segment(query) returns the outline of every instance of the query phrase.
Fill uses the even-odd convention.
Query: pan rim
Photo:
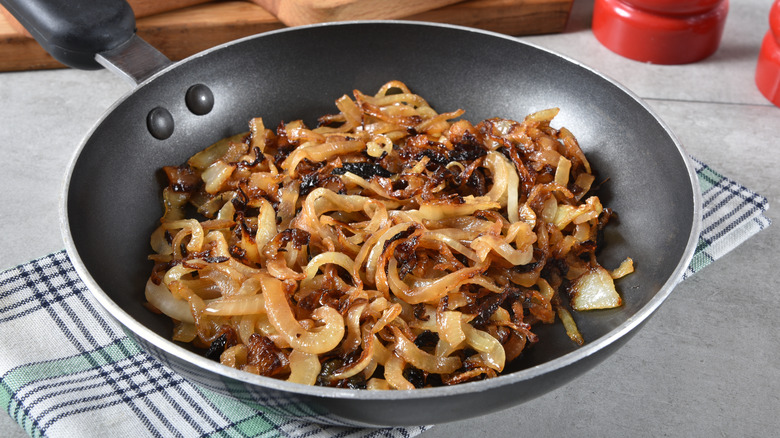
[[[650,317],[668,297],[681,279],[694,255],[701,228],[702,198],[692,160],[672,130],[640,97],[615,80],[577,60],[515,37],[484,30],[449,24],[399,20],[349,21],[284,28],[242,38],[210,48],[164,68],[122,96],[105,111],[83,138],[68,164],[59,204],[60,228],[66,251],[76,271],[92,295],[110,316],[135,335],[157,348],[201,369],[251,385],[298,395],[332,399],[377,400],[388,401],[446,397],[478,392],[529,380],[573,364],[600,351],[626,335]],[[444,387],[418,389],[411,391],[365,391],[304,385],[251,374],[219,364],[184,348],[144,326],[113,301],[89,273],[77,250],[70,228],[68,212],[69,188],[75,166],[85,147],[96,131],[113,112],[135,92],[165,74],[176,69],[192,60],[206,56],[215,51],[246,41],[288,32],[304,32],[313,28],[362,25],[379,25],[384,24],[446,28],[500,38],[533,48],[563,59],[605,80],[635,101],[657,122],[672,140],[685,166],[693,195],[693,211],[691,228],[682,257],[672,274],[647,303],[625,321],[602,336],[589,342],[573,351],[538,365],[489,379]]]

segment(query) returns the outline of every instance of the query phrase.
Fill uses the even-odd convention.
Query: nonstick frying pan
[[[110,67],[137,85],[108,111],[87,136],[69,168],[62,209],[62,228],[69,256],[96,299],[140,346],[191,381],[220,393],[264,406],[269,411],[324,422],[376,426],[431,424],[482,415],[524,402],[558,387],[586,371],[624,344],[664,301],[692,258],[698,235],[701,210],[695,175],[686,155],[670,131],[645,104],[620,85],[574,61],[510,37],[456,26],[397,21],[336,23],[274,31],[222,45],[175,64],[135,36],[132,12],[123,0],[105,1],[96,6],[91,0],[0,0],[57,59],[77,68]],[[627,255],[635,260],[637,272],[617,282],[625,302],[621,308],[574,315],[587,344],[576,348],[559,324],[535,327],[541,340],[498,378],[446,387],[401,391],[367,391],[304,386],[241,372],[221,365],[170,341],[171,327],[168,318],[150,313],[143,305],[144,284],[151,270],[149,237],[161,214],[161,166],[182,163],[193,153],[226,136],[247,130],[247,120],[262,115],[268,126],[301,118],[312,126],[319,115],[333,112],[335,99],[356,89],[371,93],[388,80],[399,79],[441,112],[464,108],[466,118],[475,122],[492,116],[520,120],[529,113],[551,107],[562,108],[553,125],[568,127],[577,137],[603,182],[597,195],[620,215],[619,224],[608,228],[600,259],[605,266],[616,266]]]

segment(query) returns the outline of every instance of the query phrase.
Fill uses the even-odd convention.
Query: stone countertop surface
[[[552,437],[567,436],[629,437],[662,436],[701,437],[723,436],[758,437],[777,436],[780,423],[780,282],[774,277],[780,256],[780,216],[776,208],[780,195],[780,110],[762,96],[754,84],[755,65],[763,35],[767,30],[771,0],[732,0],[721,46],[713,56],[690,65],[662,66],[632,61],[618,56],[598,43],[590,30],[593,0],[576,0],[565,33],[523,37],[525,41],[559,52],[616,80],[644,100],[674,132],[688,152],[720,173],[767,197],[771,207],[766,215],[776,223],[678,286],[652,319],[623,347],[597,367],[563,387],[515,408],[477,418],[436,426],[420,435],[425,438],[472,436]],[[82,138],[113,102],[129,91],[127,84],[107,71],[54,70],[0,74],[0,191],[3,201],[0,205],[0,271],[65,248],[59,230],[58,205],[67,164]],[[11,438],[27,436],[9,416],[0,414],[0,435]]]

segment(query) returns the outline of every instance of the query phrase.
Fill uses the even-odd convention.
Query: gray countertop
[[[778,436],[780,422],[780,296],[774,274],[780,254],[780,214],[770,208],[767,216],[776,223],[678,286],[660,310],[629,343],[597,367],[571,383],[523,405],[480,418],[439,425],[422,434],[426,438],[458,436],[598,436],[608,437],[675,436]],[[711,57],[695,64],[675,66],[652,65],[624,59],[601,46],[590,31],[592,0],[576,0],[566,33],[525,37],[526,41],[560,52],[613,78],[645,100],[673,130],[690,153],[724,175],[767,197],[774,209],[780,199],[780,110],[761,96],[754,83],[755,66],[762,37],[768,28],[768,12],[773,0],[733,0],[720,49]],[[56,70],[0,74],[0,191],[3,201],[0,205],[0,271],[65,248],[59,232],[58,202],[68,161],[84,135],[114,101],[129,91],[127,84],[105,71]],[[26,436],[8,415],[0,415],[0,434],[9,437]]]

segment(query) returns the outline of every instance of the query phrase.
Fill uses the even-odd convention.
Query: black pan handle
[[[96,60],[96,55],[115,49],[133,38],[135,34],[135,18],[132,9],[125,0],[0,0],[1,4],[24,26],[46,51],[59,61],[74,68],[91,70],[103,67]]]

